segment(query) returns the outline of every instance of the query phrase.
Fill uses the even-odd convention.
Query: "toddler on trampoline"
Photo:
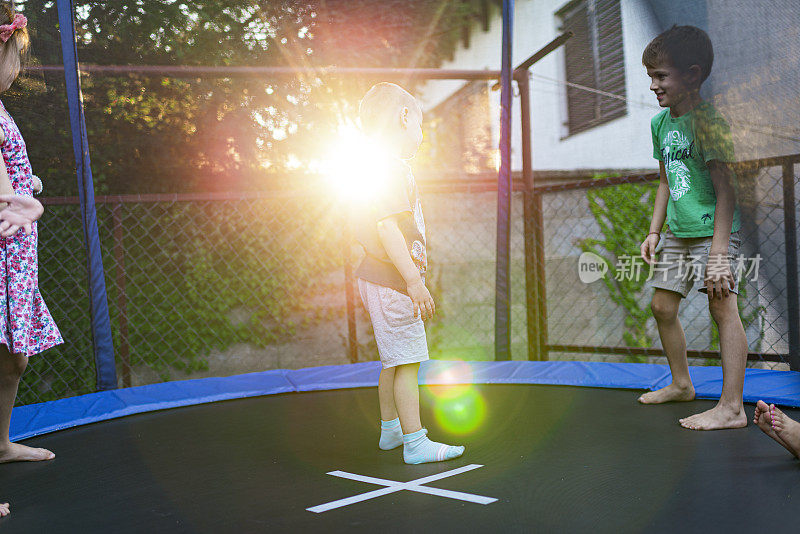
[[[378,167],[370,170],[370,195],[365,195],[354,205],[355,237],[365,250],[365,257],[356,271],[361,298],[370,317],[382,366],[378,387],[381,421],[380,448],[387,451],[403,445],[404,461],[410,465],[458,458],[464,451],[464,446],[451,446],[431,441],[420,421],[418,374],[420,362],[429,359],[423,320],[431,318],[435,312],[435,304],[425,284],[425,275],[427,268],[425,226],[415,181],[409,167],[401,160],[413,157],[422,141],[422,112],[414,97],[397,85],[383,82],[375,85],[364,96],[360,104],[359,112],[363,133],[386,147],[387,152]]]
[[[747,351],[747,342],[737,305],[737,291],[731,259],[738,255],[740,218],[735,196],[735,177],[728,164],[735,161],[729,126],[711,104],[702,100],[698,91],[710,72],[713,60],[712,46],[706,32],[692,26],[674,26],[650,42],[644,51],[642,61],[651,80],[650,88],[656,95],[660,106],[667,108],[651,120],[651,127],[654,155],[660,166],[660,179],[649,233],[641,245],[641,255],[646,262],[654,266],[652,284],[655,290],[651,306],[672,375],[672,384],[641,396],[638,400],[644,404],[694,400],[695,392],[688,369],[685,335],[678,317],[678,309],[682,298],[687,296],[702,271],[705,286],[698,290],[707,293],[709,310],[719,330],[723,377],[722,393],[717,405],[710,410],[679,420],[683,427],[696,430],[708,430],[744,427],[748,423],[743,406],[743,389]],[[655,256],[660,239],[663,248],[656,263]],[[668,226],[664,236],[660,235],[665,219]]]

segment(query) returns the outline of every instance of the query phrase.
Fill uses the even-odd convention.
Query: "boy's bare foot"
[[[39,448],[34,448],[15,443],[10,443],[5,447],[0,450],[0,463],[4,463],[22,461],[44,461],[53,459],[56,455],[47,449]]]
[[[725,429],[742,428],[747,426],[747,417],[744,411],[743,406],[737,409],[733,409],[718,405],[713,408],[704,412],[679,420],[681,425],[685,428],[696,430],[712,430]]]
[[[658,404],[667,402],[682,401],[692,401],[695,397],[695,391],[693,387],[684,388],[671,384],[663,388],[650,392],[644,394],[639,397],[638,401],[643,404]]]
[[[0,503],[0,517],[4,517],[10,513],[10,507],[9,503]]]
[[[798,456],[798,451],[789,446],[776,432],[772,425],[772,419],[770,413],[770,407],[763,401],[759,400],[757,403],[753,421],[762,431],[785,448],[795,456]]]
[[[791,419],[778,408],[772,404],[769,406],[773,425],[773,427],[776,433],[786,444],[789,449],[795,452],[796,457],[800,451],[800,423]]]

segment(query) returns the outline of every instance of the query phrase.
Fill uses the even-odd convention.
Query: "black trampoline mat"
[[[0,500],[12,502],[12,515],[0,521],[2,534],[41,532],[261,532],[273,531],[446,532],[456,531],[581,532],[685,532],[796,531],[800,521],[800,462],[753,425],[735,431],[695,432],[680,428],[677,419],[712,407],[711,400],[648,407],[637,404],[637,391],[570,387],[474,385],[487,401],[486,419],[473,433],[460,437],[449,434],[435,422],[429,397],[423,394],[423,419],[432,439],[467,445],[465,456],[449,462],[411,466],[402,463],[402,450],[379,451],[377,393],[375,388],[278,395],[195,406],[127,417],[29,439],[26,444],[51,448],[58,456],[53,462],[0,464]],[[496,498],[495,503],[484,505],[404,490],[317,514],[305,509],[384,487],[325,474],[338,470],[402,483],[472,464],[485,466],[432,482],[426,486]],[[791,417],[800,417],[799,410],[786,410]],[[751,419],[753,406],[745,407]]]

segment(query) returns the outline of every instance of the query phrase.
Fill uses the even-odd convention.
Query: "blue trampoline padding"
[[[14,408],[11,422],[11,440],[18,440],[72,427],[139,413],[211,402],[273,394],[376,386],[380,369],[379,361],[353,364],[288,370],[283,369],[226,377],[178,381],[106,391]],[[670,372],[666,365],[592,362],[535,362],[523,361],[483,362],[431,361],[423,363],[420,374],[420,383],[432,385],[454,383],[499,384],[532,384],[637,389],[656,389],[670,383]],[[746,402],[764,401],[786,406],[800,407],[800,372],[747,369],[744,396]],[[711,399],[719,397],[722,383],[721,367],[689,367],[698,398]]]

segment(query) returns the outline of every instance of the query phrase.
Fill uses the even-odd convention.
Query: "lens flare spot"
[[[486,404],[484,399],[475,389],[467,388],[460,395],[453,397],[438,397],[434,406],[434,415],[439,425],[445,430],[454,434],[467,434],[475,431],[486,418]]]
[[[473,381],[473,372],[471,367],[467,362],[456,360],[451,361],[437,362],[435,366],[429,367],[424,373],[422,379],[422,383],[426,384],[425,390],[434,397],[452,399],[460,396],[470,389]]]

